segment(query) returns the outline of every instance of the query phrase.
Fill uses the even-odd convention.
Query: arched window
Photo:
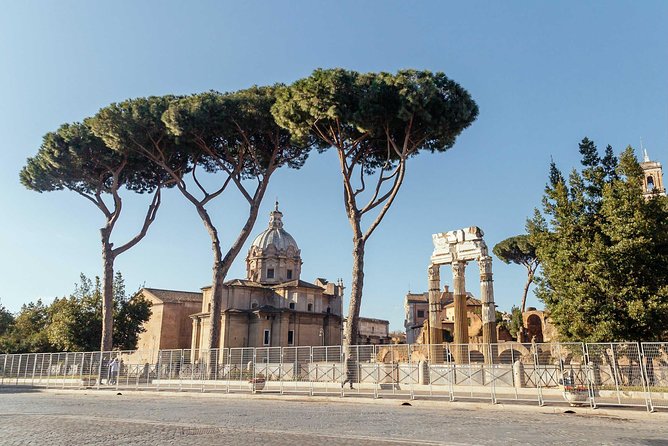
[[[648,191],[652,191],[654,188],[654,181],[652,176],[651,175],[647,177],[647,189]]]
[[[308,304],[308,308],[307,308],[309,312],[312,312],[313,310],[313,305],[314,304],[310,303]]]

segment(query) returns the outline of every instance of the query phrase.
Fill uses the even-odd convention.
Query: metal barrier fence
[[[371,397],[438,398],[452,401],[477,399],[493,402],[522,401],[539,405],[554,404],[586,405],[594,408],[604,406],[640,406],[649,410],[668,409],[668,343],[506,343],[494,344],[382,345],[290,347],[230,348],[211,350],[161,350],[157,352],[127,351],[0,354],[0,386],[26,386],[52,388],[137,389],[157,391],[243,392],[316,395],[366,395]]]

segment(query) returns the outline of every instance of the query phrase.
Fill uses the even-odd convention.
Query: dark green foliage
[[[519,332],[523,327],[523,321],[522,312],[520,308],[516,306],[512,306],[511,311],[511,318],[508,324],[508,329],[511,335],[515,338],[517,338]]]
[[[503,320],[503,313],[496,311],[496,323],[500,326],[508,330],[513,338],[517,338],[519,332],[523,327],[522,310],[517,306],[512,306],[509,320]]]
[[[277,125],[271,111],[276,99],[276,92],[281,86],[266,87],[255,87],[230,93],[207,92],[186,97],[165,96],[132,99],[103,108],[87,122],[98,136],[115,151],[140,157],[147,163],[167,172],[179,191],[195,208],[211,238],[213,255],[212,306],[212,326],[210,331],[209,348],[218,348],[220,313],[222,305],[222,284],[230,267],[251,232],[271,176],[277,168],[285,165],[295,168],[302,166],[308,154],[309,144],[294,144],[289,132]],[[223,253],[217,228],[206,205],[223,194],[230,184],[236,189],[249,204],[248,216],[234,243]],[[202,181],[201,171],[218,176],[208,176],[209,181]]]
[[[506,264],[512,263],[524,266],[527,270],[527,280],[524,287],[521,306],[520,308],[521,312],[525,312],[527,294],[530,286],[533,281],[535,272],[540,263],[537,257],[535,248],[528,235],[519,235],[503,240],[493,247],[493,251],[496,256]]]
[[[4,335],[0,333],[0,351],[12,353],[70,351],[94,351],[99,349],[102,330],[102,297],[100,280],[96,277],[94,281],[81,274],[80,280],[71,296],[57,299],[50,305],[44,305],[41,300],[23,306],[13,323]],[[151,314],[150,303],[140,296],[130,297],[125,294],[125,288],[122,276],[119,271],[114,278],[114,306],[113,310],[114,324],[114,348],[125,350],[135,349],[139,334],[144,331],[142,324],[148,320]]]
[[[288,87],[279,90],[277,100],[272,110],[278,124],[290,131],[296,141],[305,144],[314,143],[321,150],[333,149],[338,153],[338,169],[342,175],[344,208],[353,232],[353,262],[350,295],[349,323],[344,334],[348,345],[354,344],[362,296],[365,243],[380,224],[396,197],[405,177],[407,160],[423,151],[442,152],[452,147],[458,135],[477,118],[478,107],[466,90],[443,74],[412,70],[403,70],[396,73],[362,73],[341,69],[318,69],[306,78],[297,81]],[[362,227],[362,218],[366,217],[367,227]]]
[[[512,263],[525,266],[527,268],[537,262],[535,248],[532,244],[528,235],[519,235],[505,239],[494,246],[493,251],[496,256],[506,264]]]
[[[57,131],[48,133],[44,136],[42,145],[36,156],[28,159],[26,165],[20,173],[20,180],[25,187],[40,192],[68,189],[79,193],[93,200],[96,193],[110,193],[114,190],[123,186],[138,192],[153,191],[164,177],[157,174],[157,169],[148,168],[139,159],[129,157],[111,150],[101,139],[95,136],[87,125],[78,123],[62,125]]]
[[[48,307],[44,305],[40,299],[36,302],[23,305],[9,329],[0,337],[0,351],[7,353],[46,352],[54,351],[53,347],[50,343],[46,334],[46,328],[49,322],[49,314]]]
[[[295,137],[301,140],[316,139],[322,148],[346,146],[351,149],[346,156],[370,171],[402,158],[402,151],[397,149],[407,141],[410,149],[404,156],[413,156],[418,150],[443,151],[453,146],[457,135],[477,118],[478,108],[466,90],[441,73],[432,73],[427,71],[403,70],[395,74],[385,73],[361,73],[340,69],[318,69],[309,77],[296,82],[289,87],[281,90],[273,110],[278,123],[290,130]]]
[[[180,178],[192,168],[191,159],[188,152],[178,145],[176,137],[169,133],[162,117],[172,103],[180,98],[168,95],[133,99],[111,104],[103,108],[93,117],[85,121],[95,135],[101,139],[115,153],[133,159],[145,167],[146,171],[154,171],[171,178],[173,184],[173,179],[169,173],[174,173]],[[156,163],[147,161],[154,158],[163,160],[165,164],[160,166]]]
[[[291,134],[277,125],[270,111],[276,100],[276,93],[281,85],[271,86],[256,87],[229,93],[209,92],[186,97],[172,103],[162,116],[162,120],[166,125],[169,132],[177,137],[184,150],[188,152],[193,163],[202,165],[209,172],[224,170],[228,172],[238,172],[243,179],[255,178],[285,164],[294,168],[300,168],[309,154],[304,145],[291,144]]]
[[[12,313],[3,306],[0,301],[0,336],[7,332],[7,330],[11,327],[14,322],[14,317]]]
[[[643,197],[641,185],[642,171],[631,147],[627,148],[618,161],[612,154],[612,149],[608,147],[602,160],[596,153],[594,143],[585,138],[580,146],[583,162],[583,172],[573,171],[567,183],[562,179],[555,182],[555,168],[550,169],[550,182],[546,188],[542,213],[538,212],[527,226],[542,266],[542,275],[538,280],[537,297],[543,301],[564,341],[647,341],[668,339],[668,222],[668,204],[666,198],[658,195],[648,200]]]

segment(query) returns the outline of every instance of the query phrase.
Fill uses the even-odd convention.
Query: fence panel
[[[131,351],[0,354],[0,384],[53,388],[71,388],[174,390],[316,394],[395,396],[414,398],[477,399],[496,401],[526,401],[541,404],[572,404],[598,406],[632,406],[668,409],[668,343],[581,343],[525,344],[506,342],[496,344],[386,345],[275,347],[215,349],[210,351],[190,350],[162,350],[153,355],[147,352]]]
[[[414,383],[412,379],[416,378],[417,374],[413,372],[412,365],[410,361],[410,350],[408,344],[398,345],[377,345],[375,348],[376,352],[377,374],[377,394],[382,395],[403,396],[412,397],[412,392]]]
[[[342,384],[345,379],[345,374],[343,368],[342,350],[341,346],[314,346],[312,349],[312,359],[309,364],[308,377],[311,384],[312,394],[328,394],[333,393],[340,394]]]
[[[451,356],[448,347],[444,344],[435,345],[413,344],[408,347],[409,355],[409,362],[405,370],[410,376],[409,380],[412,382],[412,398],[443,398],[452,399],[452,389],[454,370]]]
[[[311,347],[305,346],[300,347],[282,347],[281,353],[282,357],[282,375],[284,379],[281,382],[281,393],[311,394],[312,390],[310,375],[310,371],[312,360],[312,354]]]
[[[586,360],[586,353],[583,343],[555,343],[553,344],[536,344],[538,361],[537,368],[537,378],[541,388],[541,396],[544,403],[553,404],[592,405],[590,383],[588,378],[589,374],[589,365]]]
[[[255,349],[255,361],[254,374],[251,380],[252,388],[253,392],[272,393],[281,393],[281,378],[285,377],[283,368],[281,347],[260,347]]]
[[[0,354],[0,385],[4,385],[5,383],[6,370],[7,366],[8,354]]]
[[[539,379],[536,350],[532,344],[511,342],[493,344],[489,345],[489,359],[485,365],[484,384],[490,387],[495,402],[508,400],[541,403],[541,397],[538,384]]]
[[[641,345],[645,375],[648,388],[648,397],[649,409],[652,410],[659,408],[668,409],[668,343],[642,343]]]
[[[227,392],[248,392],[252,391],[251,381],[253,377],[254,361],[254,348],[240,347],[242,348],[230,348],[230,367]]]
[[[490,367],[485,364],[486,358],[490,356],[489,345],[477,344],[448,344],[447,346],[449,353],[445,356],[450,362],[444,364],[451,368],[452,372],[449,378],[452,385],[452,399],[462,398],[473,399],[484,399],[493,401],[494,396],[493,392],[491,376],[487,373]]]
[[[648,394],[644,377],[639,345],[635,343],[587,343],[586,348],[589,366],[589,377],[592,403],[593,407],[602,406],[642,406],[649,407],[648,400]]]
[[[341,393],[344,397],[347,394],[364,394],[377,396],[377,385],[378,367],[374,345],[357,345],[355,346],[344,347],[343,363],[344,379],[342,383]]]
[[[154,382],[156,390],[177,389],[181,389],[180,372],[182,361],[182,349],[171,349],[169,350],[161,350],[158,354],[156,376]]]

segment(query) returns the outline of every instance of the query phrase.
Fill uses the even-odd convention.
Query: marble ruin
[[[469,338],[467,316],[467,295],[465,281],[465,270],[468,262],[474,261],[478,262],[480,273],[480,287],[482,307],[483,337],[483,344],[497,343],[495,309],[492,276],[492,259],[488,254],[488,248],[483,239],[484,233],[480,228],[474,226],[466,228],[432,235],[434,249],[428,270],[429,280],[429,344],[439,344],[443,342],[443,332],[442,321],[440,317],[440,266],[450,264],[453,274],[454,312],[454,344],[468,344]]]

